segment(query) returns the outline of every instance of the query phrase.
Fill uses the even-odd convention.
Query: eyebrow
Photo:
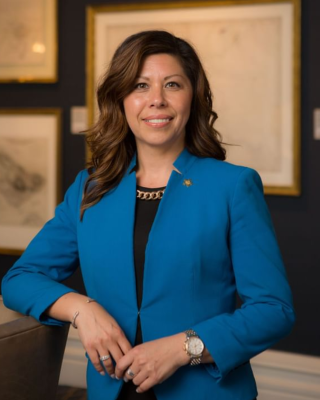
[[[179,74],[171,74],[173,75],[166,76],[164,79],[165,81],[174,77],[180,77],[184,79],[185,77],[183,75]],[[150,81],[149,80],[151,79],[145,76],[138,76],[137,79],[142,79]]]

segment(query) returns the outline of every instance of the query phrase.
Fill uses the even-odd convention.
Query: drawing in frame
[[[214,108],[219,114],[216,126],[227,146],[227,161],[256,169],[263,179],[265,194],[288,195],[300,195],[300,11],[300,0],[239,0],[237,1],[210,1],[174,3],[157,3],[99,6],[89,6],[87,12],[87,97],[89,124],[93,123],[97,115],[95,92],[99,79],[105,71],[117,46],[128,36],[141,30],[164,29],[191,42],[199,54],[208,76],[214,97]]]
[[[52,83],[57,81],[57,0],[0,0],[0,83],[7,83],[16,82],[21,83]]]
[[[0,109],[0,253],[7,254],[21,254],[31,240],[48,220],[54,216],[54,210],[60,198],[60,139],[61,113],[59,109]]]

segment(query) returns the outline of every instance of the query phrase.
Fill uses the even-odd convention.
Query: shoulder
[[[254,181],[258,186],[262,186],[261,179],[257,171],[251,168],[244,166],[237,165],[224,161],[219,160],[212,158],[204,158],[196,157],[196,161],[193,165],[194,173],[201,177],[201,180],[218,185],[235,187],[239,183],[243,181]]]
[[[63,204],[71,206],[72,208],[76,208],[75,205],[79,206],[81,202],[83,196],[84,188],[86,181],[89,175],[88,170],[81,170],[77,175],[74,181],[69,187],[65,193],[63,202],[58,206],[58,208]]]
[[[77,175],[74,181],[70,186],[68,189],[67,193],[71,191],[72,192],[78,192],[82,190],[83,190],[84,186],[86,181],[89,176],[89,173],[87,169],[83,169],[85,170],[81,170]]]

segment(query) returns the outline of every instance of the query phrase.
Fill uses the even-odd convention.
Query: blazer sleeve
[[[45,315],[44,311],[61,296],[74,290],[67,287],[61,282],[71,276],[79,265],[77,238],[77,231],[76,227],[80,216],[79,212],[82,195],[84,181],[87,175],[87,171],[82,171],[68,190],[63,201],[56,209],[54,218],[47,223],[31,242],[23,254],[5,276],[2,281],[2,293],[4,302],[7,307],[27,315],[31,315],[42,323],[53,325],[62,325],[63,323]]]
[[[253,357],[271,346],[291,331],[295,318],[292,301],[292,297],[268,209],[264,199],[262,182],[258,174],[252,169],[244,168],[239,177],[234,190],[233,198],[230,208],[230,221],[229,244],[237,290],[243,305],[232,314],[222,314],[200,323],[192,327],[202,339],[216,364],[206,366],[210,374],[218,380],[223,379],[229,372],[247,362]]]

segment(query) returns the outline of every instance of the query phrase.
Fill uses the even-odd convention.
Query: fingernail
[[[111,374],[111,378],[114,379],[116,378],[115,374]]]
[[[137,388],[136,391],[138,393],[140,393],[141,392],[139,388]]]
[[[118,380],[120,380],[120,378],[116,376],[114,377]]]
[[[125,377],[122,379],[126,382],[128,382],[128,379]]]
[[[102,372],[101,370],[100,375],[105,376],[105,372],[103,370]]]

